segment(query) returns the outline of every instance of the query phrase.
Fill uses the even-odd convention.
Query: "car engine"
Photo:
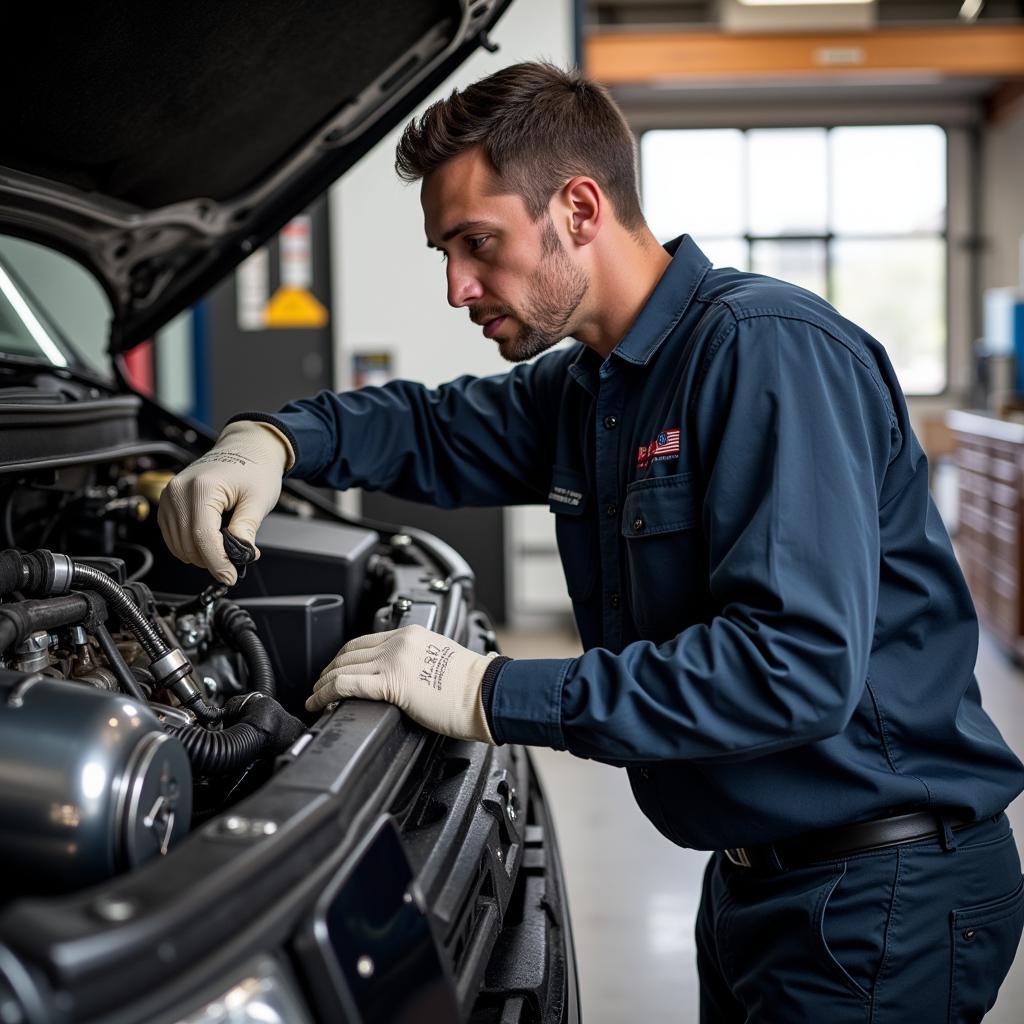
[[[239,584],[228,594],[197,569],[179,564],[166,552],[155,524],[155,506],[171,472],[165,458],[142,455],[104,465],[72,465],[19,475],[0,496],[0,518],[6,546],[0,556],[0,859],[19,894],[72,891],[137,867],[175,846],[196,826],[254,790],[274,772],[274,762],[306,733],[304,704],[317,675],[352,631],[385,627],[396,577],[395,561],[417,562],[408,536],[383,541],[379,532],[314,515],[312,505],[287,495],[260,532],[261,561],[225,532],[225,546],[239,570]]]
[[[420,728],[390,704],[349,700],[312,716],[303,707],[321,670],[350,637],[419,623],[481,654],[497,650],[493,626],[475,600],[473,571],[458,553],[428,532],[343,518],[327,495],[291,480],[257,534],[258,559],[224,539],[241,577],[228,592],[166,551],[155,514],[168,479],[206,450],[211,435],[139,394],[91,380],[78,370],[22,365],[13,355],[0,362],[0,997],[0,1018],[42,1024],[135,1024],[141,1022],[209,1019],[242,977],[277,978],[309,1005],[314,1019],[397,1019],[391,1009],[427,996],[448,1008],[429,1019],[549,1021],[576,1020],[574,963],[556,844],[543,794],[524,748],[450,740]],[[294,1006],[278,1019],[307,1020]]]

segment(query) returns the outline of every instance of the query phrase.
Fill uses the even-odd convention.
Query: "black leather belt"
[[[978,824],[947,816],[941,818],[935,813],[922,811],[810,833],[792,839],[757,846],[727,849],[723,851],[727,859],[737,867],[776,870],[804,866],[904,844],[942,835],[944,819],[954,831]]]

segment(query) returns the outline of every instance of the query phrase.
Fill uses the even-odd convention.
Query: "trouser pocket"
[[[896,857],[883,857],[844,862],[828,888],[815,922],[823,965],[837,975],[853,994],[865,1001],[869,1000],[883,956],[883,943],[892,904],[892,887],[895,882]]]
[[[949,1024],[970,1024],[981,1020],[994,1003],[998,989],[1010,969],[1024,926],[1024,878],[1011,894],[992,901],[953,911],[951,917],[953,960],[950,991]]]

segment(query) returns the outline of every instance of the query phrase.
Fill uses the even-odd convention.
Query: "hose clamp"
[[[170,677],[183,668],[191,672],[191,665],[186,655],[178,648],[173,648],[165,654],[151,663],[150,669],[157,681],[164,683]]]
[[[167,687],[187,710],[197,699],[202,698],[202,693],[192,680],[190,674],[187,674],[167,684]]]
[[[65,594],[70,590],[74,567],[71,559],[68,555],[60,553],[50,553],[53,569],[53,581],[50,588],[51,594]]]

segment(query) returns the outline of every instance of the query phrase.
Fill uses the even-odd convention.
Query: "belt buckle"
[[[727,859],[737,867],[752,868],[752,863],[748,854],[745,848],[730,848],[723,851]]]

